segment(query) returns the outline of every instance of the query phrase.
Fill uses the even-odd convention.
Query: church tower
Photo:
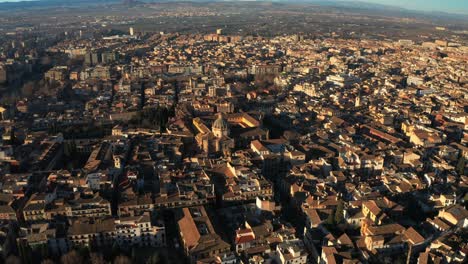
[[[361,106],[361,96],[360,95],[356,97],[355,100],[355,107],[357,108]]]

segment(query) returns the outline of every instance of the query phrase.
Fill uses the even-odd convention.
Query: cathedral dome
[[[217,119],[215,120],[213,124],[212,129],[227,130],[229,129],[229,125],[227,121],[225,120],[221,114],[219,114]]]
[[[229,125],[227,121],[223,118],[222,114],[219,114],[217,119],[214,122],[212,126],[212,131],[215,136],[219,138],[223,137],[224,136],[228,136],[229,134]]]

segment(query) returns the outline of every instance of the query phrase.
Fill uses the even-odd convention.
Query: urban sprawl
[[[468,212],[466,208],[468,181],[468,43],[448,38],[431,40],[344,38],[333,36],[314,38],[301,34],[268,37],[226,34],[221,28],[209,34],[175,33],[143,33],[130,27],[127,32],[99,37],[79,30],[60,33],[60,37],[9,38],[0,50],[0,81],[3,85],[0,113],[0,251],[7,260],[18,259],[23,263],[107,263],[278,263],[282,264],[321,263],[467,263]],[[15,91],[8,91],[9,86],[22,87]]]

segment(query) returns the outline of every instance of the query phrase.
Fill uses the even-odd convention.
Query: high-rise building
[[[100,53],[96,51],[94,52],[89,52],[85,54],[85,64],[90,65],[96,65],[102,62],[102,58],[101,53]]]
[[[93,66],[95,64],[99,64],[100,62],[101,57],[99,53],[95,52],[93,52],[91,56],[92,56],[92,62]]]
[[[129,30],[129,34],[132,36],[134,36],[134,31],[133,27],[130,27]]]
[[[101,55],[101,60],[103,64],[106,64],[114,62],[117,58],[117,56],[115,52],[107,51],[108,52],[103,52]]]
[[[85,64],[90,65],[92,65],[92,59],[91,52],[90,54],[89,52],[85,54]]]
[[[8,73],[7,66],[3,65],[0,65],[0,84],[5,83],[8,81]]]

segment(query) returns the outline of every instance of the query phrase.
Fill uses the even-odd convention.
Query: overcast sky
[[[417,10],[430,11],[440,11],[458,13],[468,14],[468,0],[359,0],[361,1],[382,4],[397,6],[409,9]],[[0,2],[17,2],[22,0],[0,0]],[[353,0],[340,0],[343,1],[355,1]]]

